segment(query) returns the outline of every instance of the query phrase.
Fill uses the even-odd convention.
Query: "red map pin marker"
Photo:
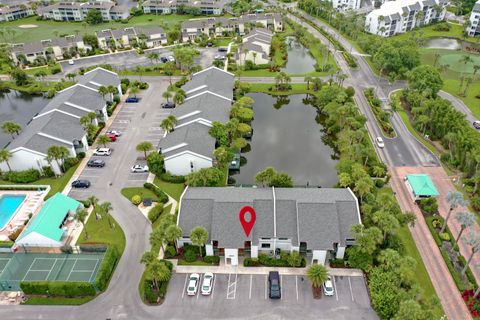
[[[254,210],[251,206],[245,206],[240,210],[239,215],[239,219],[242,226],[247,237],[248,237],[254,225],[256,218],[256,214]],[[245,216],[248,212],[250,215],[249,219],[247,220]]]

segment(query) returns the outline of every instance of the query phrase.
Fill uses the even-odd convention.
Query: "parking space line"
[[[200,287],[200,291],[199,289],[196,295],[196,299],[198,300],[198,298],[201,294],[202,281],[203,275],[204,274],[200,274],[200,277],[198,285]]]
[[[265,276],[265,301],[267,298],[267,276]]]
[[[295,280],[296,292],[296,296],[297,302],[299,298],[298,295],[298,276],[295,276]]]
[[[253,275],[250,275],[250,282],[249,295],[249,299],[251,299],[252,287],[252,281]]]
[[[188,274],[185,275],[185,280],[183,289],[182,294],[182,299],[183,299],[185,294],[187,283],[188,278]]]
[[[334,289],[337,302],[339,300],[338,298],[338,294],[336,286],[335,276],[332,277]]]
[[[354,300],[354,298],[352,289],[350,277],[348,277],[349,286],[351,295],[352,303]]]
[[[214,277],[213,282],[212,289],[211,293],[210,298],[213,299],[214,290],[216,281],[216,279],[215,281],[216,277]]]
[[[280,299],[283,300],[283,277],[284,276],[280,275]]]

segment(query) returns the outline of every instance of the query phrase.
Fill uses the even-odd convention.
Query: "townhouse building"
[[[241,46],[239,46],[238,52],[239,62],[243,63],[248,60],[253,62],[255,64],[265,64],[269,63],[270,59],[270,52],[273,33],[269,30],[265,28],[254,28],[247,36],[243,37]]]
[[[467,34],[471,37],[475,37],[480,35],[480,0],[478,0],[475,4],[470,15],[469,19],[469,23],[466,29]]]
[[[28,4],[12,4],[14,5],[9,5],[1,7],[0,8],[0,22],[5,21],[11,21],[23,18],[34,15],[35,13],[31,6]]]
[[[86,17],[89,11],[95,9],[100,12],[104,21],[119,20],[128,18],[130,14],[128,8],[125,6],[117,6],[114,2],[108,1],[76,2],[73,1],[69,2],[60,2],[47,6],[37,8],[37,14],[45,19],[49,19],[59,21],[83,21]]]
[[[446,8],[448,0],[403,0],[401,1],[389,1],[382,4],[380,8],[372,11],[366,16],[365,29],[367,32],[385,37],[392,36],[396,34],[403,33],[410,31],[416,27],[420,27],[432,23],[445,20]]]
[[[149,14],[168,14],[189,11],[200,14],[205,15],[219,15],[223,14],[225,6],[229,3],[225,0],[148,0],[143,2],[143,7],[144,13]]]
[[[134,43],[141,44],[139,43],[144,43],[146,47],[151,48],[167,44],[167,36],[162,27],[148,28],[127,27],[127,28],[115,30],[116,29],[110,29],[102,30],[96,33],[99,45],[100,48],[105,49],[114,47],[121,48],[128,48],[132,47]]]

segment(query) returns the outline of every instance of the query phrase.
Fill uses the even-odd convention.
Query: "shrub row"
[[[213,265],[218,265],[220,260],[220,257],[218,256],[205,256],[203,259],[203,261],[207,263],[211,263]]]
[[[454,268],[454,267],[445,250],[441,249],[440,248],[441,254],[442,256],[457,287],[459,291],[463,291],[471,288],[466,287],[461,279],[459,275]]]
[[[102,262],[99,268],[95,281],[96,288],[101,291],[104,291],[107,287],[110,279],[120,256],[118,249],[115,245],[110,245],[105,254]]]
[[[94,296],[96,295],[96,291],[94,287],[91,283],[83,282],[54,281],[53,281],[22,281],[20,284],[21,289],[25,294],[40,295],[46,295],[68,297],[77,297]]]
[[[175,247],[171,246],[172,245],[167,245],[165,249],[164,256],[166,259],[170,259],[174,257],[176,254],[176,252]]]
[[[13,246],[14,242],[12,241],[0,241],[0,248],[11,248]]]
[[[388,113],[382,109],[381,104],[381,100],[378,99],[375,94],[373,88],[370,88],[366,90],[365,89],[364,94],[373,112],[375,117],[383,132],[389,137],[394,137],[394,130],[390,122],[390,118]]]
[[[149,210],[148,214],[148,218],[151,222],[152,224],[155,223],[162,213],[163,213],[164,207],[163,203],[159,203],[157,204]]]
[[[146,182],[143,186],[147,189],[152,191],[158,198],[158,202],[164,203],[164,204],[168,202],[168,197],[160,188],[155,185],[151,183]]]
[[[261,266],[276,267],[291,267],[287,259],[289,253],[282,253],[280,259],[276,259],[275,257],[270,256],[262,253],[258,255],[258,258],[244,258],[244,266],[258,266],[263,265]],[[306,265],[306,259],[302,257],[301,260],[300,265],[297,267],[305,267]]]
[[[34,169],[27,169],[29,170],[19,171],[12,171],[8,172],[3,176],[4,180],[6,180],[15,183],[29,183],[34,182],[40,179],[41,176],[39,171]]]
[[[160,179],[166,182],[173,183],[185,183],[185,176],[177,176],[173,175],[169,172],[166,172],[160,175]]]

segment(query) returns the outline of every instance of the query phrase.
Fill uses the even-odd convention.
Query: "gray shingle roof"
[[[480,12],[480,1],[478,1],[474,4],[473,11]]]
[[[187,98],[192,96],[208,90],[208,91],[216,93],[229,99],[233,99],[233,93],[234,75],[230,73],[215,67],[211,67],[194,74],[191,81],[187,82],[182,88],[187,94]]]
[[[205,92],[205,93],[185,101],[183,104],[174,109],[172,113],[178,120],[178,125],[191,121],[198,118],[202,118],[212,122],[217,121],[224,123],[228,121],[231,107],[231,102],[221,97],[219,97],[209,92]],[[181,119],[179,118],[188,115],[190,116]]]
[[[165,158],[175,155],[188,150],[189,151],[211,158],[215,147],[215,139],[209,135],[210,126],[196,122],[195,122],[179,128],[177,128],[173,131],[167,134],[167,136],[160,141],[159,145]],[[186,145],[170,151],[165,151],[165,149],[171,148],[179,145],[185,143]]]
[[[193,227],[201,225],[209,231],[210,240],[217,240],[219,248],[244,248],[244,241],[252,241],[252,245],[257,245],[260,237],[274,237],[274,228],[273,189],[268,188],[188,188],[182,198],[178,223],[187,237]],[[356,199],[348,189],[323,188],[319,189],[291,188],[275,188],[276,224],[276,238],[290,238],[294,246],[299,245],[298,241],[307,243],[308,249],[325,250],[333,249],[333,242],[344,246],[346,238],[351,238],[349,231],[352,225],[361,223],[357,209]],[[246,237],[238,219],[240,209],[248,205],[254,208],[257,218],[250,236]]]
[[[98,89],[98,84],[105,86],[111,85],[117,87],[120,83],[120,79],[116,73],[106,70],[99,67],[85,73],[79,80],[78,83],[82,84],[86,86],[94,89]]]

